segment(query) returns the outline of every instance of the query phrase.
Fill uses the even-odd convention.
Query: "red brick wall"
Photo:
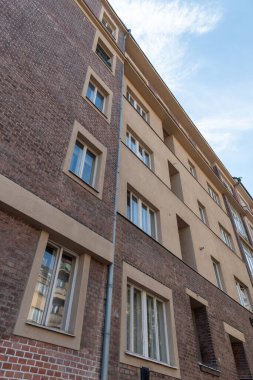
[[[99,374],[101,357],[102,335],[104,316],[104,302],[107,277],[107,270],[106,266],[92,259],[90,269],[86,300],[80,352],[12,335],[18,313],[38,242],[40,232],[7,214],[0,212],[0,379],[30,379],[37,380],[60,379],[99,379]]]
[[[209,305],[207,309],[210,332],[212,338],[214,354],[217,360],[217,366],[221,373],[219,378],[223,380],[237,380],[236,368],[229,337],[224,330],[223,321],[242,332],[246,339],[245,350],[251,372],[253,374],[253,361],[249,358],[253,358],[253,329],[248,318],[253,315],[185,264],[123,217],[118,214],[115,264],[116,268],[115,274],[111,344],[110,359],[110,380],[127,380],[138,379],[140,375],[140,370],[133,367],[124,365],[119,363],[119,328],[127,328],[120,325],[122,281],[122,262],[124,261],[170,288],[173,293],[173,299],[181,375],[183,380],[193,380],[202,379],[207,380],[217,378],[212,375],[201,371],[198,365],[199,358],[192,318],[190,300],[185,291],[186,287],[198,294],[208,301]],[[159,374],[151,373],[150,379],[167,380],[171,378]]]
[[[116,74],[112,75],[95,53],[91,51],[96,30],[82,12],[74,1],[21,0],[14,2],[6,2],[1,11],[1,17],[3,48],[1,52],[1,92],[3,101],[0,119],[0,173],[6,176],[108,239],[112,240],[112,231],[118,135],[119,131],[119,122],[121,81],[123,66],[117,59]],[[73,125],[75,119],[108,148],[103,197],[102,202],[62,172]],[[112,118],[110,124],[81,97],[87,70],[89,64],[113,92]],[[95,0],[96,7],[100,9],[101,5],[100,0]]]

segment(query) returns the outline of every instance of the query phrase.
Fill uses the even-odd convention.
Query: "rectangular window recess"
[[[126,133],[126,144],[136,156],[142,160],[144,164],[150,168],[151,168],[151,155],[146,148],[144,148],[143,144],[135,137],[128,131]]]
[[[106,49],[102,42],[99,39],[96,48],[96,52],[97,54],[108,67],[111,71],[112,67],[112,54],[109,53],[108,49]]]

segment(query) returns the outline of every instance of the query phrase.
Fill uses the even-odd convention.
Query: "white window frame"
[[[151,208],[137,196],[132,192],[129,189],[127,192],[127,202],[128,200],[128,195],[130,198],[130,211],[129,220],[133,223],[135,224],[146,233],[153,238],[157,240],[157,223],[156,212]],[[142,227],[142,206],[143,206],[147,208],[148,218],[148,232],[145,231]],[[133,215],[132,200],[133,196],[137,201],[138,213],[137,219],[138,217],[137,225],[133,220]],[[151,236],[151,229],[150,212],[153,213],[154,217],[155,236]]]
[[[188,160],[189,168],[189,170],[192,176],[196,179],[197,179],[197,175],[195,166],[192,164],[190,160]]]
[[[108,68],[112,71],[113,69],[113,55],[100,38],[98,38],[95,51],[98,56]],[[101,49],[104,54],[108,56],[109,60],[104,59],[103,55],[98,51],[98,47]]]
[[[98,156],[96,152],[92,149],[80,139],[78,138],[75,143],[71,158],[70,165],[71,165],[72,158],[74,153],[75,146],[77,142],[81,144],[83,147],[81,162],[78,174],[73,171],[69,169],[70,172],[78,176],[83,182],[92,187],[95,188],[96,181],[97,175],[98,160]],[[84,180],[81,176],[83,172],[87,150],[88,150],[95,156],[94,169],[92,180],[91,184],[90,184]]]
[[[248,265],[248,267],[249,267],[252,278],[253,278],[253,253],[251,249],[246,246],[246,245],[242,243],[243,249]]]
[[[200,217],[203,223],[207,225],[208,225],[208,221],[207,217],[206,208],[199,202],[198,201],[198,205]]]
[[[166,313],[166,305],[164,301],[145,291],[139,287],[130,283],[128,283],[126,288],[130,287],[130,335],[129,339],[130,343],[130,350],[126,352],[128,352],[135,355],[166,364],[170,364],[170,352],[168,340],[167,316]],[[134,332],[133,317],[134,313],[133,306],[134,288],[141,292],[142,331],[142,343],[143,355],[134,352]],[[155,359],[149,356],[148,349],[148,333],[147,310],[147,296],[152,297],[154,301],[155,327],[155,344],[156,348],[157,358]],[[164,326],[165,340],[166,350],[165,355],[167,359],[165,362],[161,360],[161,356],[159,344],[158,324],[157,315],[157,301],[163,304],[163,314]]]
[[[247,287],[241,283],[241,282],[237,280],[236,282],[236,286],[240,302],[241,305],[243,306],[247,309],[251,311],[252,310],[251,303],[250,301]]]
[[[102,24],[110,34],[111,35],[112,35],[115,40],[116,38],[116,27],[109,19],[105,13],[104,11],[101,22]]]
[[[220,205],[220,200],[219,196],[213,188],[208,184],[208,192],[210,196],[215,202],[216,204],[220,206],[221,204]]]
[[[224,288],[222,279],[220,263],[213,259],[212,258],[212,263],[216,279],[217,285],[219,289],[224,290]]]
[[[220,229],[221,237],[222,241],[231,249],[233,250],[234,249],[231,236],[220,224]]]
[[[248,240],[248,238],[243,222],[241,217],[237,211],[230,205],[230,208],[231,212],[236,228],[237,232],[245,239]]]
[[[128,90],[127,91],[127,98],[130,103],[135,109],[142,118],[147,122],[148,122],[148,111],[145,110],[136,99],[132,93]]]
[[[88,100],[92,102],[97,109],[104,114],[105,114],[105,112],[107,96],[91,79],[88,84],[86,96]],[[104,100],[103,101],[103,105],[102,110],[97,107],[95,103],[96,101],[97,93],[99,92],[101,96],[102,95]],[[88,97],[88,93],[90,84],[94,87],[94,92],[93,97],[92,99]]]
[[[68,332],[69,330],[70,321],[74,290],[76,285],[76,281],[78,266],[79,256],[76,254],[50,241],[47,242],[46,250],[48,246],[52,248],[57,250],[57,261],[55,265],[54,270],[52,274],[52,278],[48,292],[45,302],[45,314],[43,318],[41,323],[36,322],[32,320],[28,319],[26,320],[30,323],[37,324],[40,326],[44,326],[52,329],[48,324],[50,313],[52,307],[53,297],[54,296],[57,282],[62,255],[66,252],[69,255],[75,258],[74,270],[72,276],[70,292],[68,298],[67,303],[64,307],[67,309],[64,314],[65,314],[65,320],[63,320],[63,327],[58,331]],[[37,285],[33,292],[36,293],[37,291]],[[31,304],[29,311],[30,312],[32,305]],[[45,251],[44,252],[42,258],[43,259]],[[42,261],[40,267],[41,269]],[[53,328],[57,330],[59,329]],[[38,285],[38,278],[37,283]]]
[[[131,132],[127,131],[126,134],[126,144],[135,155],[142,160],[144,164],[150,168],[151,168],[151,155],[149,151],[143,147],[143,146],[136,137],[131,134]],[[135,141],[136,151],[132,149],[131,141],[132,139]],[[148,165],[145,161],[145,153],[148,157]],[[140,150],[142,150],[142,154],[141,155]]]

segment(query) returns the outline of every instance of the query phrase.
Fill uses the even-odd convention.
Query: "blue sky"
[[[128,28],[132,29],[132,34],[185,110],[233,176],[241,177],[244,184],[253,196],[253,24],[252,20],[253,8],[253,0],[119,0],[110,0],[111,4]]]

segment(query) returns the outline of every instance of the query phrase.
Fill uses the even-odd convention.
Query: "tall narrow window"
[[[112,69],[112,63],[113,55],[105,45],[99,38],[98,41],[96,48],[96,53],[109,68]]]
[[[68,331],[68,327],[72,300],[72,294],[74,286],[74,282],[77,258],[76,256],[65,251],[62,247],[58,247],[52,244],[48,244],[44,253],[40,270],[29,313],[28,320],[37,324],[65,331]]]
[[[202,221],[206,224],[208,224],[207,214],[206,212],[206,208],[199,202],[198,201],[198,205],[200,217]]]
[[[156,227],[156,216],[154,211],[142,201],[133,194],[132,192],[128,191],[127,194],[127,215],[128,219],[132,221],[133,223],[137,225],[145,232],[151,236],[152,236],[155,240],[157,236]]]
[[[197,178],[196,169],[194,165],[188,160],[189,168],[189,170],[191,174],[194,178]]]
[[[165,302],[143,291],[128,283],[127,290],[127,350],[132,353],[139,355],[165,363],[170,363],[166,317],[166,309]]]
[[[245,244],[242,243],[243,249],[248,265],[252,278],[253,278],[253,254],[252,250],[248,248]]]
[[[248,237],[243,223],[242,219],[240,215],[235,209],[230,206],[230,208],[232,215],[236,228],[237,232],[245,239],[248,240]]]
[[[99,90],[97,86],[91,82],[89,82],[89,83],[86,96],[100,111],[104,113],[105,109],[105,102],[106,96],[101,92],[103,91]]]
[[[243,306],[247,309],[251,311],[251,304],[249,298],[248,290],[247,287],[240,282],[238,281],[236,281],[236,286],[240,301],[241,305]]]
[[[221,238],[223,241],[229,248],[233,250],[233,245],[231,236],[220,224],[220,228]]]
[[[151,163],[150,154],[143,146],[131,133],[127,131],[126,136],[126,145],[143,161],[146,166],[151,167]]]
[[[221,272],[220,265],[216,260],[212,259],[212,262],[215,275],[217,285],[222,291],[223,289],[223,285]]]
[[[148,112],[144,107],[135,97],[128,89],[127,94],[127,98],[130,103],[142,117],[145,121],[148,121]]]
[[[218,195],[213,188],[209,185],[208,186],[208,192],[211,197],[215,202],[216,203],[220,206],[220,200]]]
[[[69,170],[75,174],[79,177],[85,182],[94,187],[95,183],[96,161],[97,161],[96,156],[86,145],[77,140],[74,149],[70,166]]]

